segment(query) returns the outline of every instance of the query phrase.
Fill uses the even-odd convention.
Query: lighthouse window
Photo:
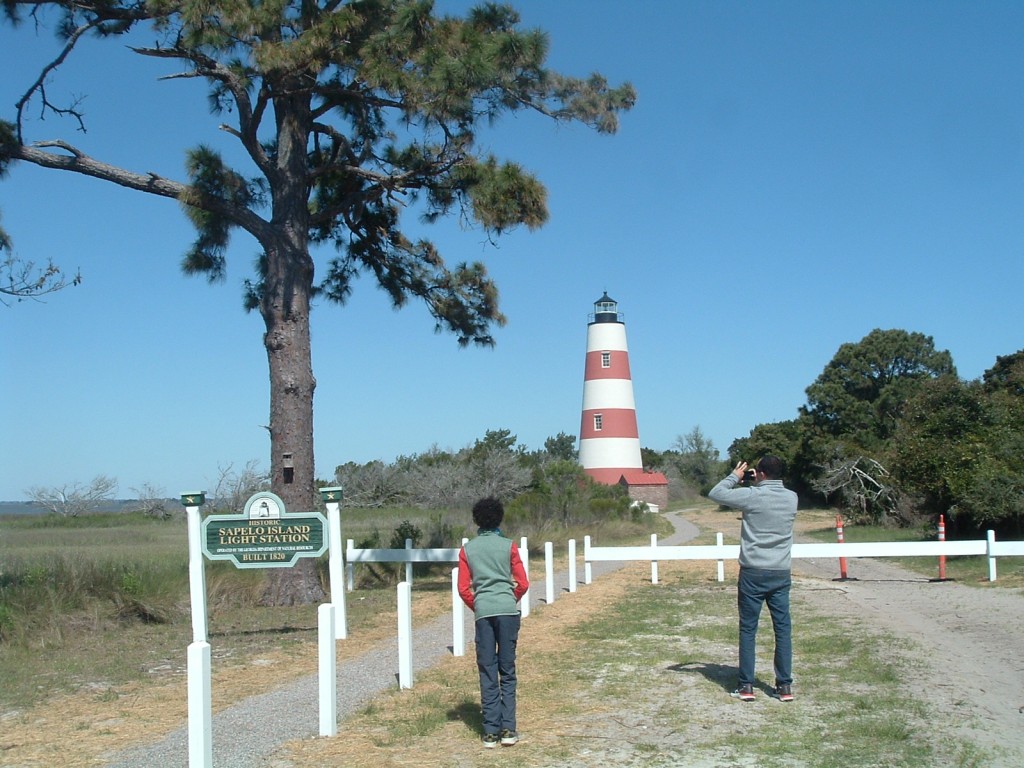
[[[603,414],[595,414],[593,418],[594,418],[594,431],[601,431],[603,426]]]
[[[611,365],[611,353],[607,351],[601,352],[601,360],[602,368],[609,368]]]

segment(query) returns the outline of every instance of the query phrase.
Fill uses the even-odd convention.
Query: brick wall
[[[635,501],[641,501],[651,505],[657,505],[659,509],[663,510],[667,508],[668,502],[668,485],[627,485],[628,494],[631,499]]]

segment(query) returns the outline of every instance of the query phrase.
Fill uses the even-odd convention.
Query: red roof
[[[624,483],[630,486],[663,486],[668,485],[667,479],[663,473],[657,472],[650,472],[637,468],[626,469],[618,468],[596,468],[584,470],[587,474],[597,482],[609,485]]]
[[[646,485],[667,485],[668,481],[665,475],[659,472],[651,472],[639,469],[622,470],[621,476],[627,485],[633,486]]]

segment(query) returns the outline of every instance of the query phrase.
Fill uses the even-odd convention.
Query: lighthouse
[[[586,473],[600,483],[618,484],[625,473],[631,474],[642,470],[641,452],[625,328],[616,302],[605,293],[595,303],[588,327],[580,440],[579,459]]]
[[[654,513],[668,504],[668,480],[663,473],[645,471],[643,467],[625,328],[616,302],[605,292],[595,305],[588,327],[580,437],[579,459],[585,472],[597,482],[608,485],[623,485],[634,503],[643,503]]]

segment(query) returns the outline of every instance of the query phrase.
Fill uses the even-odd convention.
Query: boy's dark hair
[[[479,528],[486,530],[496,529],[501,525],[504,515],[504,509],[501,501],[493,497],[488,497],[478,500],[472,510],[472,516],[475,523]]]
[[[760,459],[757,465],[757,469],[763,473],[769,479],[781,479],[785,472],[785,463],[778,457],[771,455],[766,455]]]

